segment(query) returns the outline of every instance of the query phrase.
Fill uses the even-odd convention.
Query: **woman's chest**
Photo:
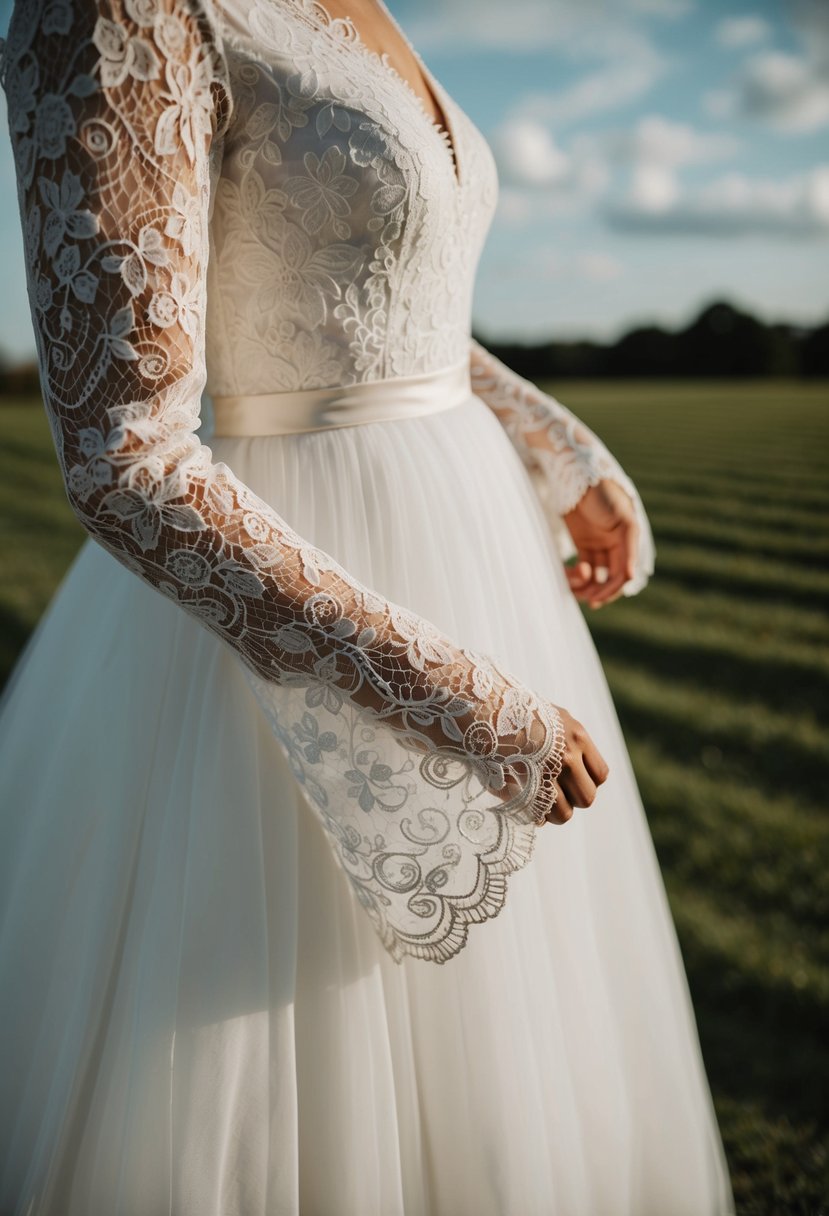
[[[240,0],[235,8],[226,7],[229,24],[224,41],[233,94],[234,116],[224,142],[225,171],[239,179],[255,170],[266,190],[283,190],[294,207],[307,208],[309,223],[329,227],[332,236],[346,237],[361,223],[376,232],[389,214],[422,208],[446,227],[463,229],[475,243],[478,226],[488,227],[497,196],[497,179],[492,155],[480,131],[431,74],[427,78],[446,120],[445,128],[437,123],[414,88],[392,65],[362,41],[353,24],[332,18],[314,0]]]

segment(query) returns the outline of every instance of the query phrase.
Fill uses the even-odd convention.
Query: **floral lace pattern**
[[[495,413],[531,474],[554,533],[560,533],[562,517],[575,507],[588,489],[604,479],[614,480],[631,498],[638,527],[638,543],[634,574],[623,587],[623,593],[629,596],[638,593],[646,584],[654,568],[655,548],[648,518],[636,486],[598,436],[554,397],[541,391],[534,383],[520,376],[474,339],[469,339],[471,388]]]
[[[208,271],[208,331],[222,336],[208,351],[208,388],[215,396],[298,390],[415,374],[456,363],[466,358],[475,268],[496,203],[497,181],[492,155],[482,135],[446,94],[440,93],[463,157],[463,178],[459,182],[447,133],[439,129],[412,88],[377,54],[364,45],[351,21],[331,18],[318,0],[251,0],[245,28],[225,29],[224,41],[236,112],[232,130],[227,134],[211,226],[211,253]]]
[[[17,0],[2,65],[24,233],[29,291],[45,403],[70,503],[87,532],[125,566],[212,631],[237,655],[353,889],[390,953],[444,962],[463,947],[469,925],[495,915],[504,904],[507,875],[529,860],[537,826],[555,800],[564,742],[559,712],[492,664],[353,579],[334,559],[305,542],[199,441],[200,401],[210,364],[214,385],[255,392],[262,373],[270,391],[442,367],[468,344],[468,301],[490,197],[461,187],[438,131],[367,54],[347,55],[314,4],[253,0],[237,25],[197,0]],[[487,158],[456,117],[468,183]],[[435,212],[451,195],[453,223]]]

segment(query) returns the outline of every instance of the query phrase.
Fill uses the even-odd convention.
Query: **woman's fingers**
[[[571,588],[576,598],[596,608],[619,597],[626,582],[635,576],[639,537],[639,528],[633,497],[612,479],[604,479],[586,492],[575,508],[563,517],[575,544],[579,560],[568,573]],[[584,576],[584,566],[589,566],[591,574]]]
[[[573,808],[562,788],[558,779],[555,784],[557,793],[555,804],[545,817],[545,823],[563,824],[573,817]]]
[[[556,801],[553,807],[546,817],[547,822],[562,824],[572,818],[575,808],[591,806],[595,799],[597,788],[607,777],[609,770],[596,748],[592,745],[589,769],[585,763],[576,763],[563,770],[555,784],[557,792]],[[594,770],[599,775],[595,780],[591,774]]]
[[[595,799],[596,791],[596,785],[587,770],[581,757],[561,772],[559,779],[559,783],[564,792],[568,802],[573,807],[589,807]]]
[[[609,766],[592,739],[588,737],[583,747],[582,758],[585,769],[596,786],[603,784],[609,775]]]
[[[636,555],[638,544],[638,528],[634,520],[619,529],[616,543],[597,553],[593,579],[580,585],[578,598],[587,600],[592,608],[610,602],[619,597],[625,584],[634,575]],[[599,573],[604,565],[606,575],[603,579]]]
[[[635,575],[639,529],[637,521],[632,519],[621,529],[618,539],[618,543],[609,549],[609,576],[600,601],[606,603],[618,598],[624,586]]]
[[[592,603],[601,598],[601,594],[606,580],[609,568],[609,555],[607,549],[595,549],[585,555],[592,568],[592,577],[581,589],[580,598]]]
[[[583,589],[592,578],[592,567],[588,561],[581,560],[572,565],[564,567],[565,571],[571,589],[579,598]]]
[[[593,605],[610,602],[617,597],[624,585],[628,581],[627,568],[627,556],[624,538],[620,538],[620,543],[607,550],[608,574],[607,580],[591,601]]]

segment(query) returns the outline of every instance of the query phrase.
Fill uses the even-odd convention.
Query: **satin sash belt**
[[[471,396],[469,361],[466,357],[462,362],[445,368],[410,376],[390,378],[337,387],[237,396],[218,396],[213,398],[215,437],[248,437],[298,433],[427,415],[456,406]]]

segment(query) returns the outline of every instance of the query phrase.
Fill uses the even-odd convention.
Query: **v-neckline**
[[[412,97],[425,121],[444,146],[456,191],[460,191],[466,182],[463,176],[456,128],[450,115],[450,98],[427,66],[383,0],[376,1],[420,67],[424,80],[444,120],[440,122],[429,112],[423,99],[411,83],[387,58],[389,52],[379,52],[365,43],[352,17],[333,17],[320,0],[301,0],[300,7],[314,14],[314,10],[322,19],[316,25],[329,33],[333,29],[344,29],[348,34],[337,38],[338,44],[352,47],[367,59],[383,70]]]

